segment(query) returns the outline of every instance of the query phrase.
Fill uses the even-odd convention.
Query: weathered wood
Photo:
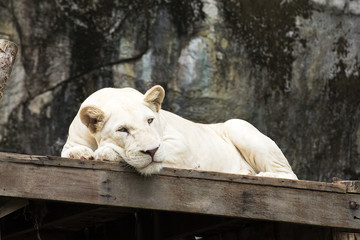
[[[230,182],[236,182],[274,186],[288,187],[294,189],[302,189],[333,192],[346,193],[348,188],[346,182],[335,182],[331,183],[299,180],[294,180],[274,178],[260,177],[243,175],[229,174],[214,172],[208,172],[178,169],[164,168],[158,175],[189,178],[192,179],[205,179]],[[53,156],[25,155],[21,154],[0,152],[0,161],[32,164],[36,165],[40,165],[70,167],[88,169],[107,170],[117,172],[127,172],[132,173],[135,172],[126,166],[118,163],[102,161],[95,161],[71,159],[64,158]]]
[[[49,203],[49,202],[41,206],[35,207],[30,204],[29,207],[34,212],[46,213],[46,215],[41,217],[42,221],[37,225],[41,232],[45,230],[53,230],[68,232],[75,232],[90,227],[94,226],[126,216],[134,212],[134,210],[123,208],[106,207],[100,206],[79,205],[59,203]],[[11,222],[3,226],[7,229],[7,233],[4,239],[15,238],[23,239],[25,235],[30,235],[31,233],[35,233],[39,230],[33,226],[22,228],[13,222]],[[35,219],[40,217],[33,214],[31,217]],[[11,229],[9,231],[9,224]],[[30,213],[24,213],[25,215]]]
[[[2,228],[6,230],[3,236],[3,240],[38,240],[37,231],[41,239],[84,239],[88,236],[111,236],[111,239],[128,239],[177,240],[194,239],[194,236],[201,236],[203,240],[212,239],[220,240],[219,239],[227,240],[241,239],[286,240],[290,239],[305,240],[313,239],[322,240],[333,240],[331,228],[307,225],[265,221],[252,220],[237,218],[230,218],[199,214],[134,209],[127,213],[123,208],[113,207],[99,207],[95,205],[68,204],[64,203],[47,201],[44,206],[47,214],[39,224],[39,232],[34,226],[34,224],[21,225],[23,218],[30,219],[28,218],[36,219],[36,215],[29,216],[29,209],[32,213],[37,212],[44,212],[35,209],[31,202],[23,214],[19,215],[14,220],[14,216],[2,220]],[[83,235],[74,235],[68,234],[68,236],[59,235],[47,236],[46,231],[68,233],[74,232],[83,233]],[[111,220],[111,216],[118,217],[115,221]],[[105,222],[110,219],[110,222]]]
[[[360,233],[341,232],[335,232],[333,238],[333,240],[359,240],[360,238]]]
[[[121,208],[101,207],[103,206],[97,207],[93,206],[92,208],[83,210],[81,207],[77,206],[70,207],[66,205],[66,209],[63,208],[57,209],[57,212],[56,218],[48,222],[42,224],[42,229],[52,229],[65,230],[78,231],[87,227],[106,222],[114,220],[126,215],[133,214],[134,210],[125,208]],[[58,213],[60,211],[66,212],[66,215]],[[55,213],[56,210],[52,209],[50,209]],[[77,209],[73,209],[76,207]]]
[[[0,39],[0,99],[2,98],[8,79],[9,79],[13,64],[14,64],[17,52],[17,48],[16,44],[10,41],[4,39]]]
[[[1,218],[23,207],[27,205],[28,203],[28,201],[23,199],[0,199],[0,218]]]
[[[346,191],[349,193],[360,193],[360,182],[359,180],[355,181],[346,181],[342,180],[340,181],[335,181],[333,182],[342,184],[346,186]]]
[[[338,183],[323,183],[254,177],[235,176],[227,174],[194,172],[183,170],[173,170],[167,169],[160,174],[149,177],[143,177],[132,171],[123,169],[119,164],[35,156],[16,155],[0,153],[0,196],[61,201],[136,208],[207,214],[223,216],[287,222],[360,230],[359,209],[350,209],[349,202],[360,202],[360,194],[347,193],[345,185]]]

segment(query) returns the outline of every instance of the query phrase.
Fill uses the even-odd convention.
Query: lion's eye
[[[128,129],[124,127],[119,128],[117,131],[120,132],[129,133]]]
[[[147,121],[149,125],[153,122],[154,118],[149,118]]]

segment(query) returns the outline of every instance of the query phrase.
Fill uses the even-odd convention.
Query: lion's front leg
[[[61,156],[67,158],[84,159],[93,160],[94,158],[94,153],[92,149],[88,147],[80,145],[72,147],[71,147],[62,151]]]
[[[258,176],[264,176],[284,178],[297,179],[296,175],[293,172],[285,156],[275,142],[263,134],[248,122],[242,120],[234,119],[235,120],[230,120],[224,123],[225,133],[226,135],[241,153],[247,163],[254,169]]]
[[[118,162],[123,161],[123,159],[118,149],[116,149],[112,146],[111,146],[106,145],[101,147],[96,150],[94,156],[96,160],[107,161],[111,161]]]

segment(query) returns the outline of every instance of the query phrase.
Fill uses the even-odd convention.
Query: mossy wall
[[[15,65],[4,96],[0,103],[0,150],[32,154],[59,155],[66,138],[68,127],[82,101],[91,93],[102,87],[133,87],[143,92],[152,85],[161,84],[167,92],[164,108],[195,121],[209,123],[235,118],[245,119],[276,141],[287,157],[299,178],[326,181],[335,176],[347,179],[358,179],[360,175],[360,75],[360,2],[347,0],[315,0],[303,1],[271,0],[198,0],[194,1],[146,0],[67,1],[25,0],[8,0],[0,3],[0,38],[10,39],[18,44],[20,48]]]

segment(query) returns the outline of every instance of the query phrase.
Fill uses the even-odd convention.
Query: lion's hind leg
[[[254,169],[258,176],[262,176],[284,178],[297,179],[296,175],[293,172],[286,158],[280,149],[273,140],[263,134],[249,123],[243,120],[235,119],[224,122],[225,134],[235,146],[242,155],[246,162]]]

